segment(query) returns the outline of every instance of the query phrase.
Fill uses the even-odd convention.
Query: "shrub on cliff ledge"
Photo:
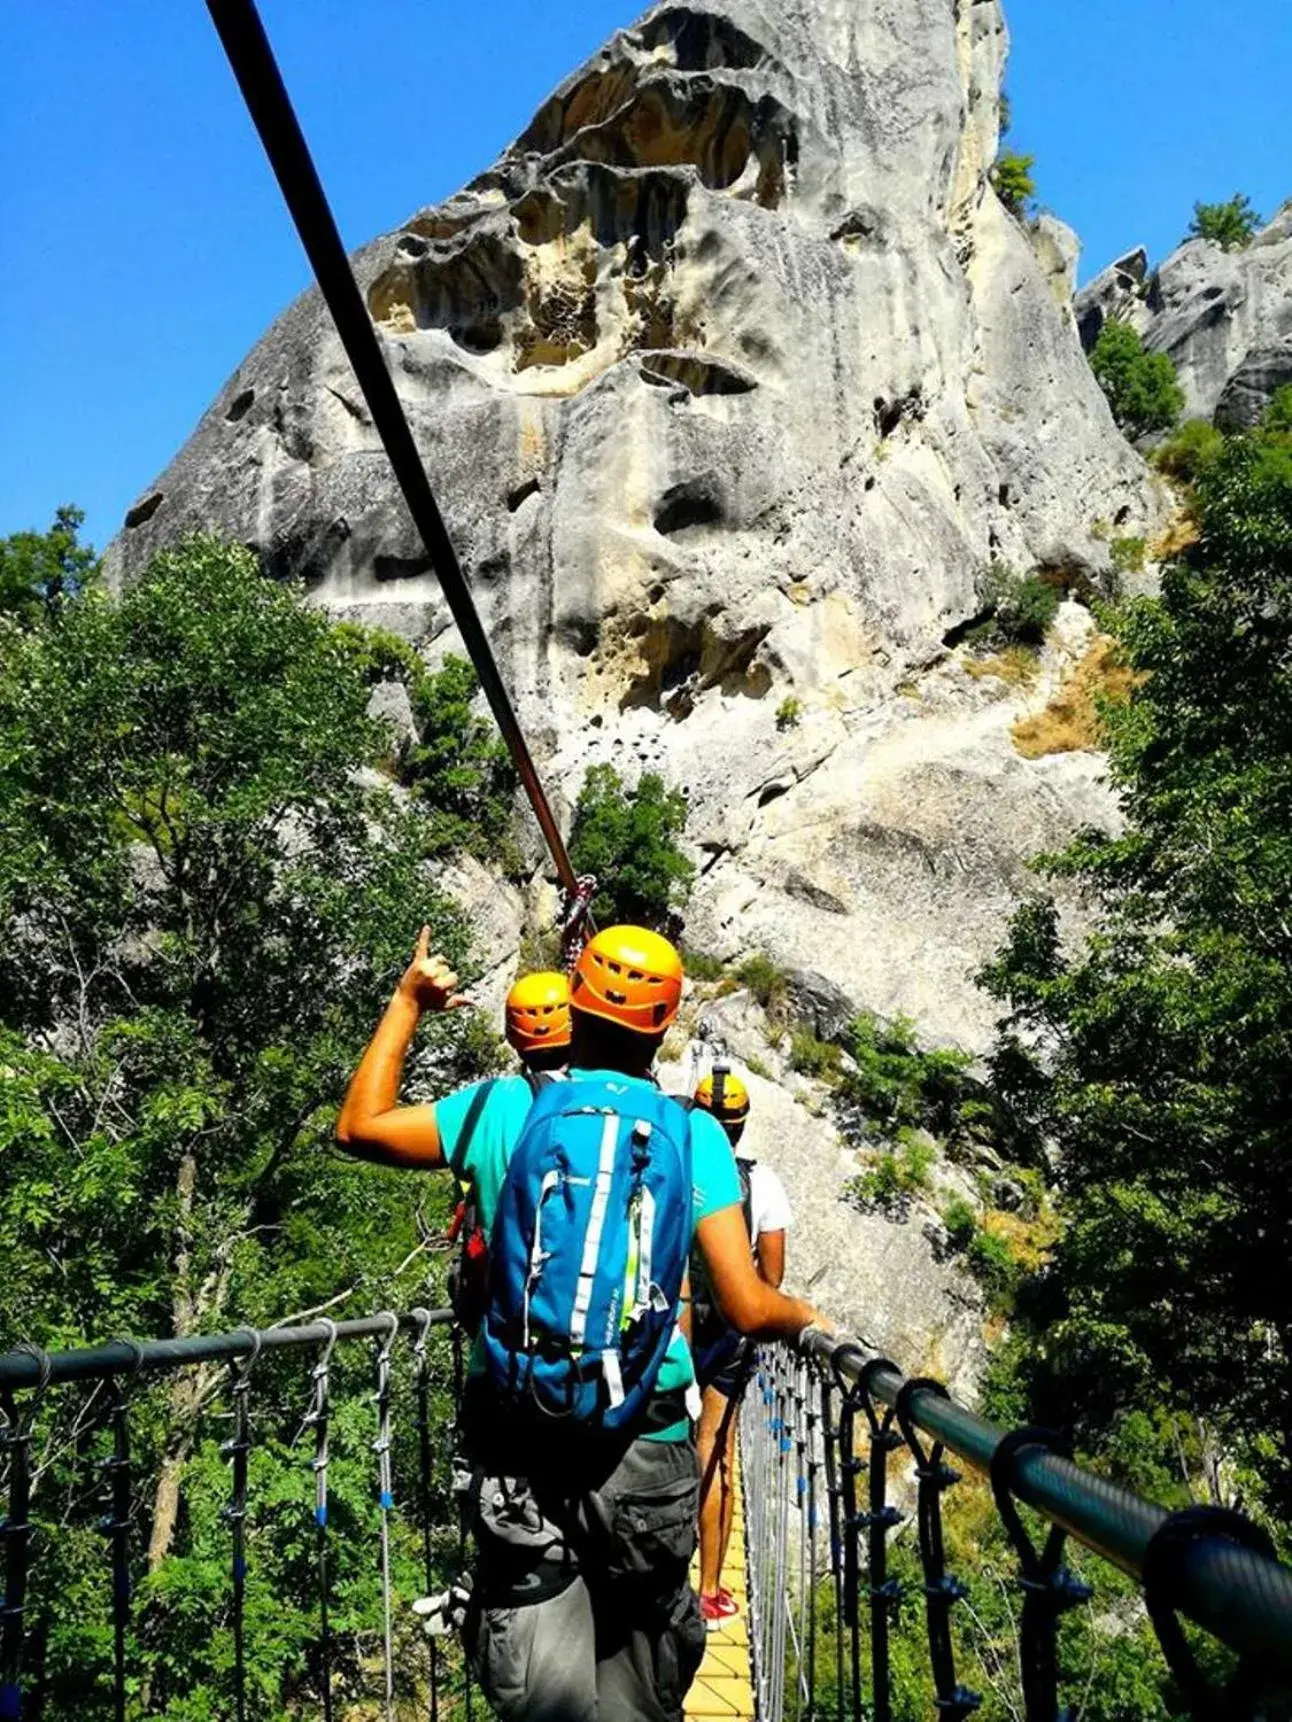
[[[1035,156],[1004,150],[998,157],[990,176],[992,184],[1002,202],[1011,213],[1020,218],[1026,215],[1036,189],[1034,176]]]
[[[1197,201],[1187,237],[1191,239],[1202,239],[1218,245],[1224,251],[1242,250],[1248,246],[1264,222],[1245,194],[1236,194],[1228,200],[1212,203]]]
[[[687,800],[680,792],[668,789],[659,774],[646,773],[633,790],[627,789],[615,767],[600,764],[589,769],[577,802],[569,849],[576,873],[594,875],[600,883],[592,908],[598,923],[633,922],[664,929],[685,901],[696,871],[678,845],[688,816]]]
[[[1208,419],[1194,418],[1184,422],[1163,442],[1154,449],[1151,458],[1158,470],[1185,486],[1191,486],[1212,466],[1224,449],[1224,436]]]
[[[1117,423],[1131,439],[1175,426],[1183,409],[1185,397],[1179,385],[1173,363],[1166,354],[1145,352],[1140,335],[1128,324],[1111,319],[1105,323],[1089,356],[1092,370],[1107,398]]]

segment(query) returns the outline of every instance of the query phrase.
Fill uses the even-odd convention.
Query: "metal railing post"
[[[231,1498],[223,1513],[231,1528],[232,1627],[234,1643],[234,1681],[235,1715],[238,1722],[245,1722],[246,1705],[245,1634],[245,1599],[247,1570],[246,1537],[248,1465],[252,1442],[249,1410],[250,1372],[261,1349],[261,1338],[257,1330],[247,1330],[252,1343],[249,1355],[236,1358],[230,1367],[234,1426],[231,1438],[220,1450],[232,1465]]]
[[[0,1722],[9,1722],[20,1715],[22,1665],[25,1646],[25,1622],[32,1529],[30,1521],[31,1497],[30,1447],[36,1414],[53,1372],[52,1358],[37,1347],[26,1345],[19,1349],[33,1363],[36,1372],[35,1393],[20,1413],[9,1389],[0,1392],[0,1414],[5,1419],[0,1439],[9,1458],[10,1475],[7,1517],[0,1523],[0,1540],[4,1546],[4,1591],[0,1606]]]
[[[925,1377],[908,1381],[899,1393],[895,1410],[900,1430],[916,1461],[919,1548],[924,1577],[928,1639],[939,1713],[950,1722],[961,1722],[980,1706],[981,1696],[958,1683],[956,1676],[954,1650],[950,1627],[950,1611],[967,1593],[964,1586],[946,1571],[941,1505],[944,1493],[961,1479],[958,1473],[943,1463],[944,1445],[936,1440],[928,1450],[920,1442],[911,1414],[911,1398],[917,1391],[945,1396],[945,1388]]]
[[[1019,1643],[1026,1722],[1067,1722],[1068,1712],[1059,1709],[1057,1636],[1058,1622],[1064,1613],[1089,1599],[1091,1592],[1062,1564],[1067,1532],[1060,1526],[1050,1527],[1043,1547],[1038,1551],[1023,1525],[1011,1493],[1010,1481],[1015,1457],[1028,1447],[1041,1447],[1053,1452],[1064,1452],[1065,1442],[1057,1432],[1025,1427],[1006,1436],[992,1457],[990,1477],[997,1510],[1022,1567],[1020,1584],[1024,1594]]]
[[[133,1523],[133,1468],[130,1446],[128,1396],[128,1381],[118,1376],[112,1384],[112,1454],[100,1464],[109,1481],[108,1511],[99,1523],[99,1529],[109,1538],[112,1568],[112,1604],[114,1651],[113,1678],[114,1715],[117,1722],[126,1722],[126,1641],[130,1615],[131,1591],[129,1564],[129,1538]],[[126,1341],[133,1347],[138,1359],[142,1350],[134,1341]]]

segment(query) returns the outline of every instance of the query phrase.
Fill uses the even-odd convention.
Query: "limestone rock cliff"
[[[981,573],[996,559],[1087,591],[1104,577],[1109,533],[1143,534],[1160,506],[1144,466],[1119,435],[1083,358],[1069,302],[1073,241],[1057,222],[1033,234],[1005,210],[990,187],[1007,32],[996,0],[700,0],[656,6],[565,82],[496,165],[456,196],[368,245],[353,260],[429,471],[521,711],[558,792],[571,800],[591,759],[659,767],[691,793],[700,878],[693,936],[727,952],[762,943],[778,961],[808,965],[878,1010],[908,1009],[936,1037],[981,1045],[990,1019],[968,977],[999,936],[1032,852],[1111,812],[1093,755],[1023,761],[1009,742],[1019,697],[960,673],[951,648],[978,610]],[[309,292],[280,318],[236,372],[178,456],[130,512],[110,557],[119,578],[188,528],[216,528],[256,547],[273,573],[301,577],[334,612],[395,626],[436,652],[452,645],[447,616],[323,307]],[[792,695],[803,713],[797,728],[778,727],[776,711]]]
[[[1225,430],[1243,429],[1256,422],[1277,387],[1292,382],[1292,204],[1290,200],[1245,250],[1228,252],[1204,240],[1187,241],[1153,271],[1142,247],[1116,260],[1076,296],[1076,312],[1083,342],[1089,351],[1109,316],[1132,323],[1149,349],[1170,355],[1185,391],[1187,416],[1212,418]]]

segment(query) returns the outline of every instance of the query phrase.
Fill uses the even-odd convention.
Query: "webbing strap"
[[[570,1331],[571,1343],[578,1348],[584,1343],[606,1215],[612,1187],[620,1119],[614,1112],[607,1112],[603,1123],[597,1176],[592,1207],[579,1276]]]

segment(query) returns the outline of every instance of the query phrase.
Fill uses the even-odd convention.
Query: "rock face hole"
[[[693,529],[722,526],[725,512],[717,495],[701,481],[686,481],[668,490],[656,507],[653,523],[656,531],[665,536],[672,536]]]
[[[622,711],[640,707],[666,711],[677,720],[690,715],[699,694],[719,685],[727,695],[762,699],[773,684],[769,667],[755,659],[768,631],[767,625],[754,624],[727,635],[718,632],[708,618],[697,621],[667,616],[638,617],[628,631],[637,639],[643,667],[620,702]]]
[[[247,388],[235,396],[226,413],[226,422],[235,423],[244,418],[254,404],[256,396],[254,388]]]
[[[375,579],[382,583],[416,577],[430,571],[432,564],[427,556],[403,557],[380,554],[374,557],[373,570]]]
[[[135,529],[152,519],[164,502],[164,493],[159,491],[153,493],[142,501],[127,511],[124,520],[124,525],[127,530]]]
[[[759,386],[755,378],[731,365],[703,353],[673,350],[649,350],[642,353],[640,374],[645,382],[657,386],[676,386],[686,389],[692,396],[741,395],[754,391]]]

